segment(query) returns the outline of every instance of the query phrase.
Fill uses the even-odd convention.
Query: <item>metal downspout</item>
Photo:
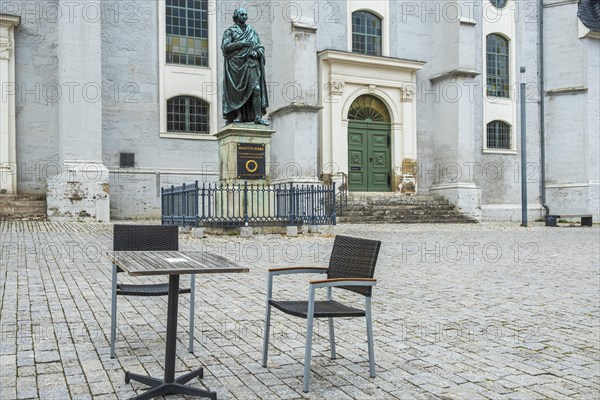
[[[550,210],[546,202],[546,170],[545,133],[545,91],[544,52],[544,0],[539,0],[539,65],[540,71],[539,75],[540,103],[540,182],[540,194],[542,206],[546,211],[546,216],[550,214]]]

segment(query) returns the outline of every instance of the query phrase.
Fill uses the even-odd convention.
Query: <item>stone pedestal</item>
[[[221,183],[230,184],[242,184],[246,181],[250,184],[267,184],[271,178],[270,160],[271,156],[271,138],[275,131],[263,126],[250,123],[228,124],[216,134],[219,147],[220,179]]]
[[[223,195],[217,195],[214,199],[214,213],[216,217],[237,218],[243,219],[246,212],[249,217],[257,216],[266,218],[274,213],[274,204],[273,192],[263,190],[263,186],[269,184],[271,179],[271,138],[275,131],[263,126],[250,123],[239,123],[237,124],[229,124],[216,134],[219,146],[220,180],[221,186],[230,185]],[[250,227],[241,233],[244,238],[249,228],[251,233],[252,229]]]

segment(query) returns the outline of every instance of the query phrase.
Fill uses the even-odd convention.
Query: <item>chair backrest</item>
[[[179,251],[178,240],[178,226],[148,225],[114,225],[113,238],[113,251]]]
[[[381,243],[380,241],[337,235],[335,239],[329,264],[328,279],[339,278],[373,278]],[[372,291],[372,287],[349,286],[342,286],[342,288],[370,297]]]

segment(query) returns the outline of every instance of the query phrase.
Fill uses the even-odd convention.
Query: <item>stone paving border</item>
[[[206,249],[240,261],[251,268],[250,274],[208,275],[197,280],[196,354],[187,354],[188,296],[181,298],[177,372],[186,371],[203,363],[206,378],[193,384],[217,391],[220,399],[594,399],[600,390],[600,228],[519,228],[517,224],[421,225],[340,225],[325,234],[265,235],[194,238],[192,234],[181,234],[181,249]],[[0,222],[0,399],[125,399],[143,391],[142,384],[124,384],[124,370],[162,376],[164,352],[166,298],[119,299],[117,359],[109,359],[110,299],[110,262],[105,254],[112,244],[112,225],[38,222]],[[316,324],[310,394],[301,393],[305,321],[273,311],[273,330],[268,369],[260,367],[266,273],[271,266],[322,265],[327,259],[336,233],[383,240],[376,276],[380,281],[374,291],[373,308],[377,377],[369,379],[365,327],[355,319],[336,320],[338,360],[329,360],[326,323]],[[281,298],[306,295],[307,276],[276,278],[275,294]],[[335,294],[346,301],[359,301],[352,292]]]

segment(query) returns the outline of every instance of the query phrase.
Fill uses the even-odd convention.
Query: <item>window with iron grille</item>
[[[126,153],[120,152],[122,153],[119,153],[120,158],[120,162],[119,164],[121,168],[131,168],[135,167],[135,153]]]
[[[209,105],[205,102],[197,98],[186,96],[179,96],[167,100],[167,130],[171,132],[195,133],[204,134],[209,134]]]
[[[167,63],[191,65],[196,66],[208,66],[208,0],[166,0],[166,59]]]
[[[486,62],[487,80],[487,96],[509,98],[509,53],[508,40],[497,34],[491,34],[487,36],[486,42],[487,64]]]
[[[493,121],[487,124],[487,148],[492,149],[511,149],[511,126],[501,121]]]
[[[352,51],[357,53],[380,56],[382,53],[382,23],[381,19],[372,13],[365,11],[357,11],[352,14]]]

